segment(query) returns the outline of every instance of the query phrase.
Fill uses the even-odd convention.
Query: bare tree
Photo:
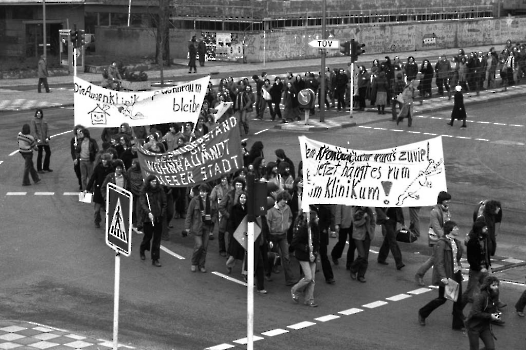
[[[169,20],[171,12],[170,0],[150,0],[148,6],[150,18],[151,21],[154,26],[152,33],[155,37],[156,43],[155,62],[159,65],[160,73],[161,85],[164,85],[164,63],[165,59],[168,67],[171,65],[169,45],[169,36],[170,22]]]

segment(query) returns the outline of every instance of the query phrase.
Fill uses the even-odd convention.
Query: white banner
[[[233,102],[222,102],[216,106],[215,108],[217,111],[214,115],[213,113],[214,118],[214,122],[218,123],[217,122],[229,108],[233,108]]]
[[[196,122],[206,93],[210,76],[202,78],[176,86],[159,90],[140,92],[131,92],[115,91],[92,84],[79,78],[75,78],[74,97],[74,124],[80,124],[86,127],[117,127],[126,122],[131,126],[136,126],[177,122]]]
[[[377,207],[411,207],[432,206],[436,204],[438,193],[447,190],[442,143],[441,137],[388,149],[371,151],[348,149],[323,143],[299,136],[303,166],[304,187],[302,205],[305,212],[310,204],[331,204],[354,205]]]

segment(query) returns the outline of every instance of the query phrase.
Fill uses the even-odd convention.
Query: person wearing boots
[[[462,128],[466,128],[466,121],[467,117],[465,109],[463,96],[462,92],[462,88],[459,84],[455,88],[456,91],[454,95],[454,104],[453,109],[451,115],[451,121],[447,124],[451,126],[453,126],[454,121],[455,119],[464,121],[461,127]]]

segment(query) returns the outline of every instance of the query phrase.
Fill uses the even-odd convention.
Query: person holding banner
[[[385,208],[376,208],[377,218],[377,224],[382,224],[382,232],[384,236],[384,239],[378,255],[378,263],[382,265],[389,265],[386,261],[390,250],[395,261],[397,270],[401,270],[405,265],[402,260],[402,256],[401,251],[396,240],[396,228],[397,224],[401,224],[404,228],[404,217],[402,209],[399,207],[389,207]]]
[[[207,271],[205,267],[207,250],[209,239],[209,235],[213,227],[213,220],[217,215],[217,206],[210,198],[209,194],[211,189],[205,182],[199,186],[199,195],[193,197],[188,206],[185,222],[185,229],[186,233],[191,233],[194,237],[194,248],[193,250],[191,272],[196,272],[198,268],[200,272],[205,273]]]
[[[159,262],[160,256],[160,250],[163,218],[165,214],[167,206],[167,200],[165,192],[154,175],[149,175],[146,179],[140,195],[140,202],[143,214],[143,223],[144,235],[143,240],[140,246],[140,256],[141,260],[145,260],[145,251],[151,251],[152,266],[160,267],[163,265]]]

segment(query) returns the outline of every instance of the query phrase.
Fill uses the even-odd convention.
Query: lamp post
[[[45,0],[42,1],[43,7],[43,54],[44,58],[46,58],[47,52],[47,42],[46,35],[47,37],[46,26],[46,5]]]
[[[321,65],[320,74],[320,80],[321,84],[320,89],[319,103],[320,115],[320,122],[324,122],[325,117],[324,115],[325,107],[326,83],[325,85],[326,70],[325,66],[326,56],[326,50],[322,49]],[[326,38],[326,0],[323,0],[322,15],[322,39],[325,40]]]

